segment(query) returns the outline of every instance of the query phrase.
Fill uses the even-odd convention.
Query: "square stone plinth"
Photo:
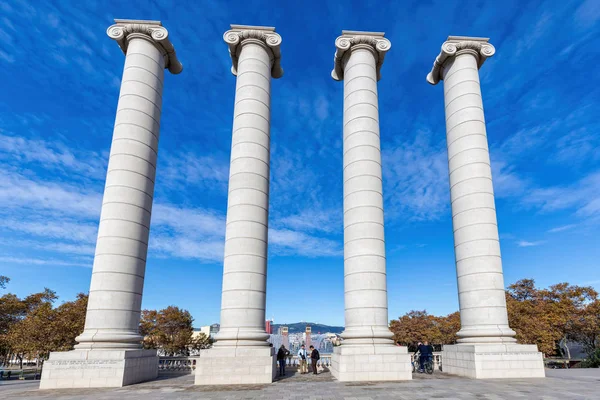
[[[201,351],[200,356],[197,362],[195,374],[195,385],[223,385],[246,384],[263,384],[272,383],[276,375],[276,364],[275,349],[271,347],[216,347]]]
[[[77,388],[88,388],[119,387],[156,379],[158,375],[158,359],[156,350],[75,350],[67,352],[51,352],[48,360],[44,362],[40,385],[40,389]]]
[[[412,380],[412,371],[411,360],[406,347],[391,345],[365,345],[347,346],[343,345],[334,348],[331,371],[333,376],[340,381],[389,381]]]
[[[443,371],[447,373],[477,379],[508,378],[541,378],[545,377],[543,358],[536,345],[506,344],[488,344],[460,345],[447,345],[443,347],[442,358]]]

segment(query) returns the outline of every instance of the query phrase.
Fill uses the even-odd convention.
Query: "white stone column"
[[[443,79],[446,121],[446,129],[452,214],[461,324],[458,343],[464,345],[473,344],[472,348],[475,359],[488,362],[482,354],[496,350],[506,354],[515,351],[530,353],[533,373],[519,372],[518,368],[508,372],[509,366],[498,365],[499,372],[486,371],[489,367],[478,371],[476,365],[465,367],[452,352],[466,351],[467,347],[445,346],[443,358],[444,370],[464,375],[475,377],[538,376],[540,368],[537,350],[516,345],[515,332],[509,327],[505,296],[505,292],[490,161],[478,70],[488,58],[494,55],[495,50],[486,38],[478,38],[450,36],[442,46],[441,54],[436,58],[432,71],[427,76],[428,82],[435,85]],[[494,349],[493,344],[501,345]]]
[[[284,74],[280,64],[280,51],[281,37],[270,27],[231,25],[231,29],[224,34],[224,40],[228,44],[232,63],[232,73],[237,77],[233,124],[223,278],[220,330],[215,339],[214,349],[203,352],[196,373],[196,384],[271,383],[273,378],[274,362],[265,327],[266,285],[268,237],[269,180],[270,168],[270,115],[271,77],[278,78]],[[231,369],[237,367],[248,369],[247,373],[232,374]],[[227,364],[223,364],[222,359],[228,359]]]
[[[335,42],[337,48],[332,76],[336,80],[344,81],[343,140],[344,238],[345,328],[343,335],[344,342],[333,358],[333,373],[339,380],[389,380],[410,379],[409,360],[406,349],[394,346],[388,320],[382,179],[377,83],[385,54],[391,48],[391,43],[383,37],[383,33],[344,31]],[[384,368],[385,363],[393,367]]]
[[[139,326],[156,168],[161,112],[164,68],[175,74],[181,73],[182,67],[168,38],[168,31],[157,21],[115,20],[116,24],[108,28],[107,33],[110,38],[116,40],[126,56],[114,128],[96,247],[84,332],[78,338],[75,352],[52,353],[45,365],[41,388],[68,387],[103,387],[120,386],[156,378],[156,350],[139,350],[143,339],[139,332]],[[63,370],[63,361],[80,360],[81,370]],[[101,374],[96,364],[101,361],[108,370]]]

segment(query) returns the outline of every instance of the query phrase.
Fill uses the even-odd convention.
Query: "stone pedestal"
[[[389,381],[408,380],[412,379],[412,370],[410,356],[407,351],[406,347],[391,345],[372,345],[346,346],[342,345],[334,348],[332,359],[331,373],[338,381]]]
[[[40,385],[40,389],[82,388],[119,387],[156,379],[158,374],[158,359],[156,350],[74,350],[67,352],[53,352],[44,364]]]
[[[543,358],[536,345],[504,344],[480,344],[476,345],[461,344],[444,346],[442,354],[442,367],[444,372],[476,379],[501,378],[541,378],[545,377]]]
[[[256,348],[252,347],[218,347],[202,351],[196,365],[195,385],[220,385],[243,384],[267,384],[272,383],[276,375],[276,362],[275,349],[271,347],[260,347]]]

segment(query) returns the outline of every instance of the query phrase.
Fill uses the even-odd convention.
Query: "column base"
[[[201,351],[200,356],[197,362],[195,374],[195,385],[222,385],[245,384],[267,384],[272,383],[276,375],[276,360],[274,347],[216,347]]]
[[[445,373],[477,379],[516,378],[541,378],[545,377],[543,358],[536,345],[508,344],[479,344],[473,345],[460,344],[443,346],[442,359],[442,366]]]
[[[331,374],[339,381],[389,381],[412,380],[412,375],[411,359],[406,347],[391,345],[343,345],[335,347],[332,359]]]
[[[44,362],[40,385],[40,389],[77,388],[90,388],[119,387],[156,379],[158,375],[158,359],[156,350],[75,350],[67,352],[51,352],[48,360]]]

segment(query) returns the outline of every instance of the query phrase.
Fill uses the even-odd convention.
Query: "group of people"
[[[433,346],[429,345],[427,340],[423,342],[425,343],[418,342],[417,349],[414,354],[415,357],[418,353],[420,354],[419,361],[419,371],[417,372],[423,373],[425,364],[433,358]]]
[[[305,345],[302,345],[297,354],[299,362],[299,370],[302,375],[308,373],[308,361],[310,358],[311,362],[312,370],[314,375],[317,375],[317,363],[320,358],[320,353],[312,345],[309,347],[310,353],[306,350]],[[287,358],[290,353],[282,344],[278,351],[277,355],[277,359],[279,366],[279,376],[285,376],[285,369]]]

